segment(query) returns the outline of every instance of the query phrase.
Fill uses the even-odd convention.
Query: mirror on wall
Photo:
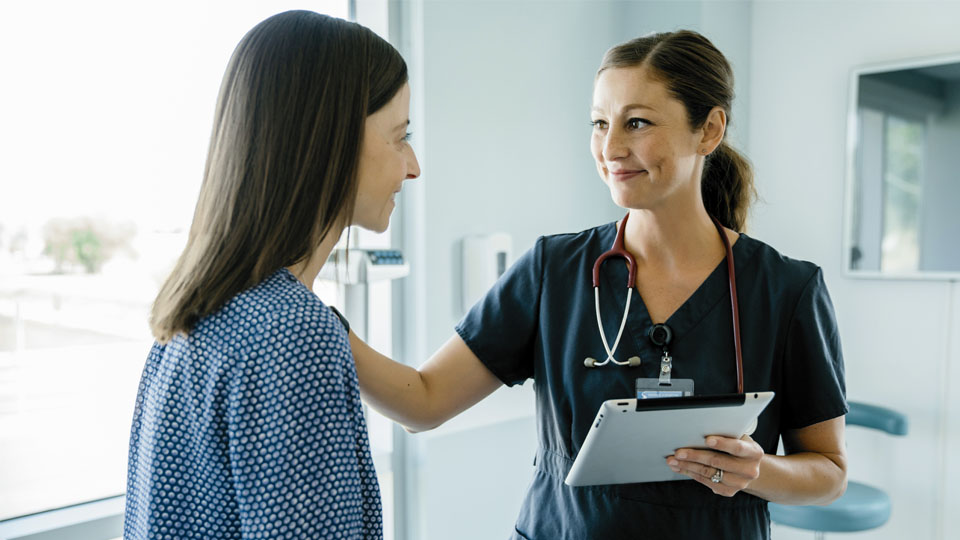
[[[849,115],[846,256],[846,270],[855,275],[886,277],[910,277],[940,279],[960,279],[960,54],[953,56],[858,69],[853,72]]]

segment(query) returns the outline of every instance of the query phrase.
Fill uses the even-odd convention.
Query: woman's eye
[[[595,128],[593,129],[605,129],[607,125],[607,123],[603,120],[592,120],[589,124]]]
[[[406,132],[404,136],[403,136],[401,140],[404,142],[409,142],[411,139],[413,135],[412,132]]]
[[[627,121],[627,126],[631,129],[640,129],[640,128],[651,124],[650,122],[642,118],[632,118]]]

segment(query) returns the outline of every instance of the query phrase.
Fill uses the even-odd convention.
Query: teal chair
[[[881,526],[889,519],[891,511],[890,497],[882,490],[856,482],[849,481],[845,494],[828,506],[791,506],[772,503],[768,504],[772,522],[796,528],[816,531],[816,539],[823,539],[825,532],[852,532],[870,530]],[[906,417],[902,414],[886,408],[854,402],[849,402],[850,411],[846,417],[846,424],[862,426],[883,431],[892,435],[902,436],[907,434],[908,424]]]

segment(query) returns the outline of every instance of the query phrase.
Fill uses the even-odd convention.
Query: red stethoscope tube
[[[628,313],[633,289],[635,285],[637,266],[634,257],[626,250],[624,242],[625,228],[629,213],[623,219],[618,227],[617,234],[612,248],[600,255],[593,266],[592,279],[595,295],[595,307],[599,329],[607,357],[602,363],[588,357],[584,362],[587,367],[599,367],[611,361],[618,365],[636,366],[640,364],[639,358],[633,357],[627,361],[618,361],[613,357],[619,343]],[[628,265],[628,280],[627,302],[617,337],[612,348],[608,346],[600,317],[599,300],[599,277],[602,264],[611,257],[623,257]],[[743,394],[743,366],[739,317],[738,296],[737,296],[734,258],[731,245],[720,222],[711,216],[713,222],[719,233],[725,248],[733,326],[733,335],[736,357],[737,392]]]

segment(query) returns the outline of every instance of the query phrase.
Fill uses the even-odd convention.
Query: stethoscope
[[[594,290],[596,319],[602,342],[607,355],[606,359],[601,362],[589,357],[584,360],[585,366],[589,368],[603,366],[611,362],[616,365],[633,367],[641,365],[641,359],[636,355],[624,361],[617,360],[614,355],[621,339],[629,311],[636,276],[637,264],[631,253],[625,249],[624,240],[625,229],[629,213],[623,219],[618,227],[617,234],[612,248],[600,255],[593,266],[592,277]],[[600,270],[604,261],[612,257],[621,257],[626,260],[628,267],[628,283],[626,304],[617,335],[611,348],[608,344],[600,315],[599,292]],[[733,325],[733,336],[736,355],[736,366],[738,393],[743,393],[743,373],[739,318],[734,260],[731,244],[718,220],[711,216],[725,247]],[[671,340],[672,333],[668,326],[660,323],[651,328],[649,336],[655,345],[664,346]]]

